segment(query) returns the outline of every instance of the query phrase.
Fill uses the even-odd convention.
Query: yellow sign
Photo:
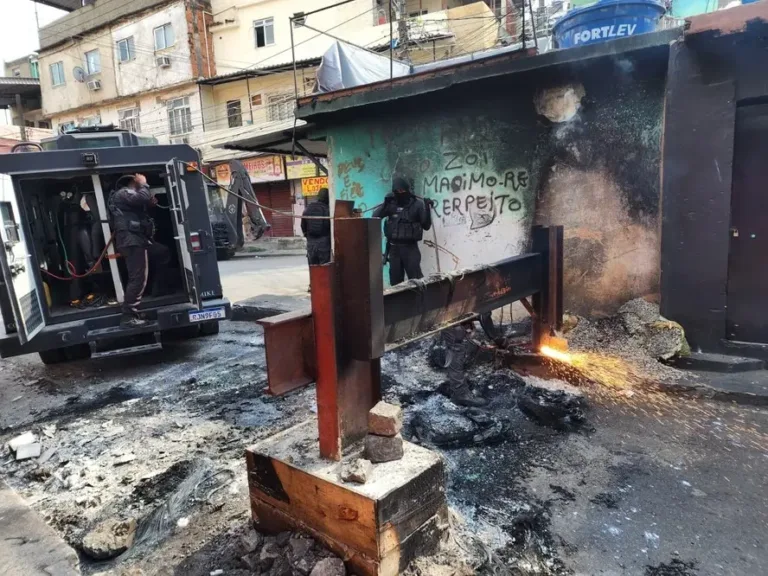
[[[286,174],[288,179],[299,179],[315,177],[317,174],[317,167],[310,159],[300,156],[286,156]]]
[[[302,178],[302,192],[304,196],[310,196],[317,195],[320,189],[324,187],[328,187],[328,176],[323,176],[319,177]]]

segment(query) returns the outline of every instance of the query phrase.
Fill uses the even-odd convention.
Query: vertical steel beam
[[[350,218],[334,221],[334,260],[338,290],[337,299],[337,339],[339,370],[339,407],[341,427],[341,443],[343,448],[363,438],[367,432],[367,413],[381,398],[379,358],[384,354],[384,331],[383,274],[381,243],[381,228],[379,219]]]
[[[563,316],[563,226],[549,226],[549,244],[548,265],[549,269],[548,284],[548,307],[547,322],[552,330],[562,330]]]
[[[549,333],[546,317],[549,310],[549,276],[550,272],[549,257],[550,253],[549,246],[550,239],[548,229],[542,226],[535,226],[532,231],[532,244],[531,251],[542,254],[545,260],[541,269],[542,278],[541,285],[542,289],[532,296],[533,315],[532,338],[532,342],[534,350],[540,349]]]
[[[336,337],[336,308],[335,267],[333,263],[322,266],[310,266],[311,301],[315,343],[317,372],[316,387],[320,452],[322,457],[337,461],[341,459],[341,431],[339,407],[339,386]]]

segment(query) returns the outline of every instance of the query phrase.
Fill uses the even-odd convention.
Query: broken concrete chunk
[[[292,568],[288,559],[282,556],[275,560],[270,571],[269,572],[269,576],[292,576],[293,572]]]
[[[346,576],[346,570],[343,561],[338,558],[325,558],[327,559],[320,560],[311,571],[310,576]]]
[[[19,447],[16,451],[16,460],[22,460],[32,458],[38,458],[41,454],[41,443],[34,443],[32,444],[27,444]]]
[[[275,541],[279,547],[285,547],[289,542],[291,538],[291,532],[286,531],[280,533],[275,536]]]
[[[293,537],[289,542],[291,552],[291,556],[295,561],[309,554],[313,547],[314,542],[311,538]]]
[[[116,519],[110,519],[98,525],[83,538],[82,545],[82,551],[90,557],[96,560],[105,560],[113,558],[123,553],[133,545],[136,529],[136,522],[133,518],[128,520]]]
[[[380,401],[369,411],[368,420],[368,432],[380,436],[394,436],[402,431],[403,419],[403,415],[401,407],[381,401]]]
[[[365,440],[365,455],[367,459],[374,463],[382,463],[401,459],[404,453],[402,436],[398,434],[392,437],[380,436],[369,434]]]
[[[262,572],[266,572],[270,570],[276,559],[282,555],[282,551],[276,542],[266,542],[262,549],[260,556],[260,567]]]
[[[9,448],[13,451],[17,451],[19,447],[36,442],[37,438],[31,431],[29,431],[14,438],[8,442]]]
[[[263,541],[262,535],[254,530],[251,530],[241,538],[241,543],[243,548],[246,553],[251,553],[258,549],[261,545]]]
[[[372,473],[373,466],[371,461],[364,459],[357,459],[354,461],[349,463],[345,463],[342,468],[341,479],[345,482],[351,482],[361,484],[365,484]]]

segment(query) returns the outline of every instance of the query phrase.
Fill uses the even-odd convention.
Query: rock
[[[361,484],[365,484],[373,471],[373,466],[370,460],[363,459],[357,459],[350,463],[345,463],[342,468],[341,477],[342,481],[347,482],[351,482]]]
[[[289,542],[292,560],[293,559],[297,560],[311,552],[314,542],[311,538],[294,537]]]
[[[275,560],[269,572],[269,576],[292,576],[293,571],[288,559],[282,556]]]
[[[243,549],[245,553],[250,553],[256,551],[260,547],[264,540],[261,534],[253,530],[251,530],[241,538],[241,544]]]
[[[44,464],[54,455],[57,450],[57,448],[55,447],[51,447],[45,451],[40,457],[38,461],[38,465],[40,465]]]
[[[250,553],[252,554],[245,555],[240,558],[241,563],[243,567],[253,572],[260,573],[260,563],[261,561],[258,553]]]
[[[282,551],[276,542],[267,542],[262,548],[259,559],[260,560],[259,565],[262,572],[266,572],[270,570],[276,559],[282,556]]]
[[[690,355],[690,349],[685,338],[684,330],[680,324],[662,318],[646,325],[646,332],[644,346],[650,356],[656,358],[667,360],[677,355]]]
[[[278,546],[283,547],[287,546],[292,536],[291,532],[285,531],[287,532],[282,532],[278,534],[275,538],[275,542],[276,542]]]
[[[380,436],[369,434],[365,440],[365,455],[367,459],[374,463],[382,463],[401,459],[404,455],[402,435],[398,434],[392,437]]]
[[[317,560],[313,554],[309,554],[293,562],[293,566],[295,570],[299,573],[304,576],[308,576],[317,562]]]
[[[110,519],[98,525],[83,538],[82,545],[82,551],[90,557],[96,560],[105,560],[114,558],[129,549],[133,545],[136,529],[136,522],[133,518],[128,520]]]
[[[37,442],[30,444],[26,444],[17,448],[16,453],[16,460],[23,460],[31,458],[38,458],[41,454],[41,444]]]
[[[401,432],[403,423],[403,415],[401,407],[381,401],[380,401],[369,411],[368,418],[368,433],[380,436],[394,436]]]
[[[13,452],[17,451],[19,447],[30,444],[36,442],[37,438],[31,431],[29,431],[15,437],[8,442],[8,446]]]
[[[563,314],[563,321],[562,330],[563,334],[566,334],[572,330],[578,325],[580,318],[577,316],[569,314]]]
[[[346,570],[342,560],[338,558],[327,558],[318,562],[311,571],[310,576],[346,576]]]

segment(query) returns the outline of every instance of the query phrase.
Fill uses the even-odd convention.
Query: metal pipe
[[[535,47],[538,51],[537,35],[535,21],[535,16],[533,12],[532,4],[532,0],[528,0],[529,2],[529,8],[531,16],[531,23],[534,42]],[[524,5],[523,8],[524,11]]]
[[[295,53],[294,35],[293,32],[293,17],[289,17],[290,38],[291,42],[291,48],[293,67],[294,86],[295,94],[295,100],[298,100],[297,70],[297,67]]]
[[[393,19],[392,0],[390,0],[389,3],[389,15],[388,15],[390,31],[390,42],[389,46],[390,56],[390,80],[394,79],[393,78],[393,55],[394,51],[393,40]]]

